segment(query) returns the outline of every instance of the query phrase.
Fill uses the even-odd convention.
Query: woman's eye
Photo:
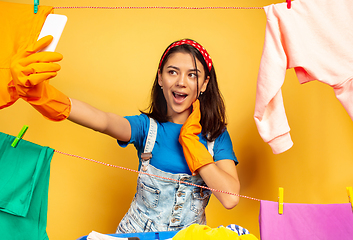
[[[192,78],[196,78],[197,76],[198,75],[194,73],[190,73],[189,76]]]
[[[171,75],[175,75],[176,73],[176,71],[172,70],[171,70],[167,72]]]

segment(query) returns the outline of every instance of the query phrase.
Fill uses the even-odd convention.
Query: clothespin
[[[15,148],[17,145],[19,140],[22,139],[22,138],[24,134],[27,130],[28,129],[28,125],[24,125],[20,132],[12,143],[11,146]]]
[[[353,210],[353,192],[352,187],[347,187],[346,190],[347,188],[347,192],[349,199],[349,203],[350,201],[352,208],[352,212]]]
[[[284,189],[280,187],[279,189],[278,196],[278,213],[282,215],[283,213],[283,195]]]
[[[291,0],[286,0],[287,4],[287,8],[290,9],[291,7]]]
[[[36,14],[38,11],[39,4],[39,0],[34,0],[34,13]]]

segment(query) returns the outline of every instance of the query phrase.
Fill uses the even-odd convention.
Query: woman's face
[[[205,78],[205,71],[203,66],[200,61],[196,59],[197,71],[194,65],[194,59],[190,53],[176,52],[169,56],[161,72],[159,71],[158,83],[163,89],[163,93],[167,103],[167,113],[172,122],[182,124],[184,123],[191,112],[191,106],[192,104],[200,93],[205,91],[210,77]],[[196,75],[198,75],[199,88],[197,93],[197,79]]]

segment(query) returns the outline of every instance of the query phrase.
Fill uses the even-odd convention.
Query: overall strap
[[[153,149],[155,142],[157,134],[157,123],[153,118],[149,118],[150,121],[148,135],[146,141],[145,147],[144,149],[144,153],[151,153]]]
[[[152,157],[152,152],[155,142],[157,134],[157,123],[153,118],[149,118],[150,121],[148,133],[145,145],[144,151],[141,155],[141,157],[144,167],[147,163],[148,166],[149,161]],[[146,167],[142,168],[145,169],[145,168]]]
[[[214,151],[213,150],[215,141],[207,141],[207,146],[208,150],[212,157],[214,156]]]
[[[214,151],[214,146],[215,140],[213,141],[207,141],[207,148],[212,157],[214,156],[214,153],[213,149]],[[209,134],[208,135],[209,137]]]

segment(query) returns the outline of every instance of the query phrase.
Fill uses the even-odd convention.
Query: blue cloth
[[[157,136],[154,148],[152,152],[153,157],[151,160],[150,164],[163,171],[176,174],[181,173],[191,174],[185,159],[182,148],[178,140],[182,124],[178,124],[170,122],[160,123],[157,122],[158,126]],[[141,165],[141,161],[140,157],[144,150],[145,143],[149,127],[149,118],[144,114],[126,117],[131,126],[131,138],[129,142],[124,142],[118,141],[120,146],[125,147],[132,142],[137,150],[140,161],[139,170]],[[214,152],[214,161],[217,161],[227,159],[233,160],[237,165],[238,161],[234,153],[231,139],[227,130],[225,130],[215,141],[213,150]],[[200,142],[207,146],[207,140],[199,134]]]
[[[227,226],[226,227],[226,228],[231,230],[235,232],[237,232],[237,233],[239,236],[247,234],[251,234],[250,233],[247,229],[235,224],[231,224]]]

